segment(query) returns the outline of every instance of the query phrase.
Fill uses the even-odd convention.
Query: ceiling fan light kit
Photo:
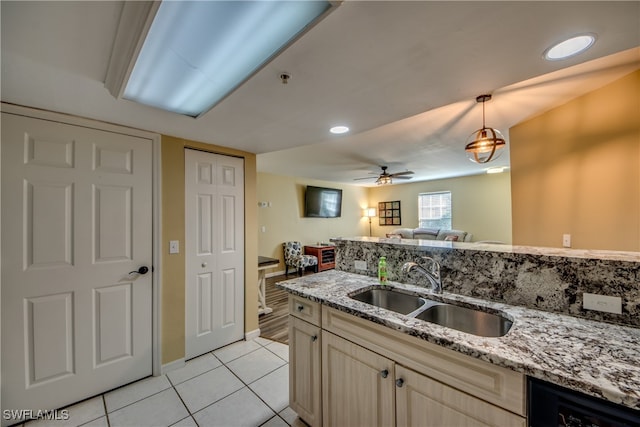
[[[379,174],[378,177],[370,177],[356,178],[353,180],[358,180],[371,179],[376,178],[376,185],[385,185],[393,183],[393,178],[400,179],[410,179],[413,177],[407,176],[415,173],[409,170],[400,172],[392,173],[387,172],[388,166],[380,166],[383,172]]]
[[[378,178],[376,182],[377,185],[383,185],[392,184],[392,178],[389,176],[382,176]]]
[[[483,119],[482,128],[477,130],[471,134],[467,141],[465,148],[468,158],[473,162],[481,164],[487,163],[499,157],[503,149],[507,144],[502,134],[496,129],[486,127],[485,122],[485,110],[484,106],[485,102],[491,100],[491,95],[485,94],[477,97],[475,102],[482,103],[483,113]]]

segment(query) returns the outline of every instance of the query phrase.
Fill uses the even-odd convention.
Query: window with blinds
[[[420,228],[429,228],[450,230],[452,226],[451,192],[447,191],[445,192],[420,193],[418,199],[418,207],[419,211],[418,216]]]

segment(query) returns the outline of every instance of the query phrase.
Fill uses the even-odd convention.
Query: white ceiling
[[[491,93],[494,99],[486,104],[487,124],[508,134],[508,127],[640,68],[640,1],[585,1],[515,2],[347,1],[222,102],[198,120],[113,98],[103,85],[123,2],[17,2],[1,1],[2,101],[67,113],[258,153],[258,171],[362,185],[369,181],[353,181],[387,164],[391,172],[409,169],[416,172],[414,181],[480,173],[486,168],[469,162],[462,151],[467,136],[481,125],[481,107],[474,102],[477,95]],[[548,62],[541,55],[550,44],[580,32],[594,32],[599,39],[588,52],[566,61]],[[329,135],[328,127],[346,123],[352,132],[342,136]],[[288,84],[282,85],[278,76],[284,71],[292,74]],[[493,164],[508,166],[508,152]]]

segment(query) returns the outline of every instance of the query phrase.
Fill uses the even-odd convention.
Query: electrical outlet
[[[563,247],[570,248],[571,246],[571,234],[563,234],[563,238],[562,241]]]
[[[175,254],[179,253],[179,241],[177,240],[173,240],[169,242],[169,253],[171,254]]]
[[[618,314],[622,313],[621,307],[622,305],[620,297],[616,297],[587,293],[583,293],[583,308],[586,309],[593,310],[610,313]]]
[[[367,269],[367,265],[366,261],[360,260],[356,260],[355,259],[354,264],[355,269],[360,270],[365,270]]]

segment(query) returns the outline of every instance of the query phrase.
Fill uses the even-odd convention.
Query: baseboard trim
[[[162,365],[161,370],[161,374],[165,374],[172,371],[179,369],[185,366],[186,363],[184,358],[180,358],[180,359],[175,360],[166,364]]]
[[[249,331],[245,333],[245,340],[248,341],[253,340],[259,337],[260,337],[260,330],[259,328],[252,331]]]

